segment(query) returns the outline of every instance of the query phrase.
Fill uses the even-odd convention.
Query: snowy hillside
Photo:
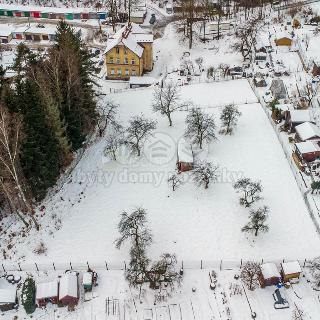
[[[176,153],[176,143],[183,135],[186,112],[180,112],[173,117],[174,127],[168,128],[166,120],[153,113],[151,106],[153,89],[144,89],[112,95],[112,99],[120,104],[120,118],[125,126],[130,117],[141,113],[158,121],[155,139],[170,145],[165,163],[160,165],[153,161],[151,150],[146,146],[144,156],[140,159],[122,157],[118,162],[108,160],[103,154],[105,142],[103,138],[89,148],[76,168],[69,182],[46,204],[44,219],[48,220],[48,229],[54,229],[50,222],[52,214],[64,221],[61,229],[50,236],[47,229],[35,237],[44,241],[48,248],[48,256],[34,257],[29,250],[38,242],[34,240],[24,243],[21,253],[25,255],[27,260],[72,262],[95,261],[122,261],[128,250],[117,251],[113,243],[117,235],[116,227],[122,210],[129,210],[140,205],[147,209],[155,241],[151,254],[156,257],[163,250],[175,252],[179,258],[186,261],[232,259],[262,259],[305,258],[314,256],[313,247],[309,244],[319,245],[320,243],[302,198],[277,139],[263,111],[246,80],[226,82],[193,85],[182,88],[181,95],[184,99],[194,101],[208,112],[213,113],[217,121],[223,104],[234,102],[238,105],[242,113],[236,133],[231,136],[219,136],[218,141],[209,145],[205,155],[210,160],[221,165],[221,180],[205,191],[195,186],[188,173],[181,174],[187,181],[183,186],[173,193],[168,186],[167,180],[169,173],[175,171]],[[241,227],[246,223],[248,212],[239,205],[238,196],[231,186],[241,176],[247,176],[262,181],[264,202],[270,207],[270,232],[254,240],[246,237],[241,231]],[[155,143],[153,138],[149,145]]]

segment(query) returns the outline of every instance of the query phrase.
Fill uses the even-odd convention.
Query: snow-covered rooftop
[[[314,124],[309,122],[305,122],[295,127],[297,133],[302,141],[308,140],[309,139],[319,137],[320,139],[320,129]]]
[[[29,28],[24,32],[28,33],[37,34],[56,34],[57,29],[53,27],[50,27],[40,28],[33,26],[35,27],[31,27]]]
[[[298,122],[311,122],[311,116],[309,111],[307,110],[292,110],[291,112],[290,110],[291,122],[295,123]]]
[[[0,37],[7,37],[11,35],[12,33],[12,29],[9,27],[5,26],[1,26],[0,31]]]
[[[276,277],[276,278],[280,278],[281,277],[277,267],[276,264],[272,263],[265,263],[260,266],[261,272],[264,278],[264,279],[268,279]]]
[[[307,141],[295,144],[297,149],[298,149],[301,154],[310,153],[320,151],[320,147],[319,146],[315,141],[309,140]]]
[[[76,274],[74,273],[68,273],[64,275],[63,275],[60,280],[59,293],[59,299],[61,299],[67,296],[72,297],[78,297],[78,279]]]
[[[157,80],[155,78],[147,76],[140,77],[136,76],[131,76],[129,80],[129,84],[132,85],[151,85],[157,82]]]
[[[36,299],[43,299],[53,297],[57,297],[58,295],[58,282],[56,281],[52,281],[50,282],[38,283],[36,287]]]
[[[88,272],[85,272],[83,275],[83,279],[82,283],[84,284],[88,284],[91,285],[92,283],[92,273]]]
[[[282,267],[284,274],[288,275],[290,274],[301,273],[301,267],[298,261],[294,261],[290,262],[286,262],[282,263]]]
[[[194,159],[192,148],[190,143],[189,143],[183,139],[180,139],[178,143],[178,161],[181,162],[189,163],[193,163]]]
[[[0,304],[13,303],[15,303],[16,299],[16,289],[14,288],[15,289],[11,288],[13,289],[0,289]]]

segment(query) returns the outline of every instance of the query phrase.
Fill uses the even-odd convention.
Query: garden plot
[[[189,173],[181,175],[187,182],[173,193],[167,184],[167,177],[175,170],[176,160],[176,144],[184,133],[186,112],[179,112],[173,116],[174,127],[169,128],[166,119],[153,112],[151,108],[152,89],[137,90],[111,96],[120,106],[119,115],[125,127],[130,117],[141,113],[158,121],[156,137],[156,142],[167,145],[165,162],[156,162],[151,158],[154,139],[146,146],[144,154],[140,159],[120,157],[116,163],[103,156],[105,143],[103,139],[93,144],[87,151],[64,187],[45,204],[42,231],[22,240],[17,252],[28,261],[38,261],[42,263],[65,262],[117,262],[122,267],[122,261],[128,257],[128,247],[124,247],[120,251],[115,249],[114,242],[118,235],[117,228],[120,213],[124,210],[131,210],[137,206],[142,206],[148,210],[148,215],[154,241],[150,255],[156,257],[163,252],[175,252],[177,257],[198,267],[201,259],[210,261],[219,260],[262,259],[305,258],[317,255],[315,248],[319,247],[320,242],[280,145],[260,105],[255,103],[256,99],[245,80],[209,84],[201,84],[182,87],[181,98],[192,101],[214,115],[218,123],[221,104],[234,102],[242,104],[238,107],[242,113],[237,130],[233,136],[219,136],[218,140],[205,148],[202,157],[220,165],[221,172],[218,183],[211,185],[208,191],[194,185]],[[260,203],[270,206],[269,232],[254,239],[241,232],[241,227],[248,221],[248,210],[240,206],[238,196],[231,185],[242,175],[262,182],[264,200]],[[46,255],[36,256],[32,251],[41,240],[48,248]],[[53,223],[57,216],[61,224]]]

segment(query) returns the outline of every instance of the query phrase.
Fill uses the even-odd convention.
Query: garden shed
[[[67,305],[75,305],[77,304],[79,299],[78,280],[78,275],[73,272],[69,272],[71,273],[67,273],[61,277],[60,281],[59,290],[59,302],[66,306]]]
[[[47,303],[57,304],[58,300],[58,281],[53,281],[49,282],[39,283],[36,286],[36,302],[40,307],[45,305],[46,307]]]
[[[318,126],[310,122],[305,122],[301,124],[296,126],[295,131],[296,129],[296,140],[300,141],[315,140],[320,140],[320,130]]]
[[[281,265],[282,270],[281,271],[283,279],[284,282],[288,282],[295,283],[299,282],[301,273],[302,271],[301,267],[298,261],[293,261],[289,262],[283,262]]]
[[[301,161],[312,162],[319,158],[320,158],[320,149],[319,144],[315,141],[310,140],[308,141],[297,143],[295,145],[295,153]]]
[[[272,286],[278,284],[280,281],[281,283],[281,276],[275,263],[265,263],[260,266],[260,268],[261,272],[259,278],[260,285],[263,289],[264,288],[267,286]]]
[[[14,287],[15,288],[10,288],[0,289],[0,311],[4,312],[5,311],[13,310],[17,304],[18,301],[17,300],[16,288]]]
[[[194,160],[194,156],[191,144],[186,142],[183,138],[178,142],[177,153],[177,167],[179,172],[183,172],[192,170],[193,168]]]

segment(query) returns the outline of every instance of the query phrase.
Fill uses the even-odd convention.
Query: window
[[[117,58],[116,61],[117,64],[120,64],[120,58]]]
[[[127,64],[129,63],[127,56],[124,60],[124,63]]]
[[[109,62],[112,63],[113,63],[113,57],[110,57],[110,58]]]
[[[115,74],[115,70],[113,69],[111,69],[111,75],[114,75]]]
[[[121,75],[122,71],[121,73],[121,69],[118,69],[117,72],[118,75]]]
[[[124,54],[127,54],[127,50],[128,49],[124,48]]]
[[[127,69],[125,69],[125,75],[129,75],[129,70]]]
[[[133,65],[135,64],[135,60],[133,58],[131,61],[132,66]]]
[[[118,47],[116,47],[116,53],[119,54],[120,50],[120,48]]]
[[[131,74],[132,72],[132,76],[135,76],[136,74],[135,68],[134,70],[133,68]]]

